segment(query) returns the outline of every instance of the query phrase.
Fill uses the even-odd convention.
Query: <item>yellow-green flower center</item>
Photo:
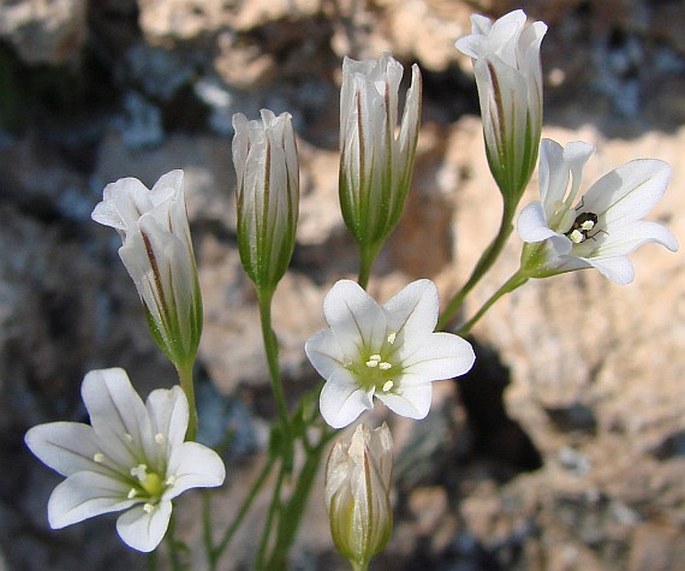
[[[380,348],[372,348],[366,347],[361,349],[358,355],[358,360],[347,365],[347,369],[353,373],[359,384],[365,391],[375,388],[376,392],[391,392],[397,385],[397,380],[402,371],[402,367],[395,357],[397,349],[395,345],[396,333],[390,333]]]

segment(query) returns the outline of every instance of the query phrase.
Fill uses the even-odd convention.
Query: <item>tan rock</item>
[[[24,62],[30,65],[43,64],[58,65],[74,59],[78,54],[86,36],[86,10],[87,4],[85,0],[27,0],[19,1],[1,0],[0,5],[0,37],[12,45]]]

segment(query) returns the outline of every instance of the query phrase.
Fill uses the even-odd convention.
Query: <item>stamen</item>
[[[395,341],[396,339],[397,333],[393,332],[387,336],[387,342],[392,345]]]
[[[374,360],[380,362],[382,358],[380,354],[374,354],[370,356],[370,360]]]
[[[390,380],[389,380],[385,382],[382,388],[382,391],[385,392],[389,392],[394,386],[394,381]]]
[[[154,510],[154,505],[150,503],[145,503],[143,506],[143,510],[147,513],[149,514],[150,513]]]
[[[103,463],[105,459],[105,458],[104,454],[100,452],[96,452],[93,457],[93,461],[97,463]]]
[[[370,368],[374,368],[378,366],[379,362],[375,360],[370,360],[366,362],[365,365]]]
[[[392,364],[391,364],[387,362],[382,362],[378,364],[379,369],[383,370],[387,370],[391,368],[392,368]]]
[[[165,485],[169,486],[173,486],[175,483],[176,478],[175,477],[174,475],[171,475],[166,479],[165,484]]]
[[[159,445],[162,445],[165,441],[165,435],[161,433],[157,433],[154,437],[155,442]]]
[[[135,488],[131,488],[128,493],[127,496],[128,499],[132,499],[138,495],[138,493],[136,489]]]
[[[147,477],[147,466],[144,464],[140,464],[136,467],[132,467],[130,471],[131,475],[137,478],[140,482],[144,482]]]
[[[125,433],[124,436],[126,440],[130,443],[133,441],[133,438],[131,434],[129,433]]]

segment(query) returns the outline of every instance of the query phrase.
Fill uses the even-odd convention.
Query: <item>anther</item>
[[[155,442],[159,445],[161,445],[164,443],[165,439],[165,438],[164,434],[160,433],[156,433],[154,437]]]
[[[391,367],[392,369],[392,364],[391,364],[387,362],[380,362],[378,365],[379,369],[384,370],[389,370]]]
[[[382,388],[383,393],[384,392],[388,392],[392,389],[394,385],[394,381],[390,380],[389,380],[385,382]]]
[[[143,510],[147,513],[149,514],[150,513],[154,510],[154,505],[150,503],[145,503],[143,506]]]
[[[127,496],[128,499],[132,499],[137,496],[138,493],[136,489],[135,488],[131,488],[128,493]]]
[[[395,341],[396,339],[397,333],[393,332],[387,336],[387,342],[392,345]]]
[[[133,442],[133,438],[131,434],[129,433],[125,433],[124,436],[126,440],[130,443]]]
[[[136,477],[139,481],[144,482],[147,477],[147,466],[144,464],[139,464],[138,466],[131,468],[130,472],[132,476]]]
[[[97,463],[103,463],[105,459],[105,458],[104,454],[100,452],[96,452],[93,457],[93,461]]]

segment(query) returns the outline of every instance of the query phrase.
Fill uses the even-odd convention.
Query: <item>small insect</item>
[[[592,212],[582,212],[577,216],[569,230],[564,234],[575,244],[580,244],[589,239],[594,239],[597,233],[606,231],[600,229],[594,232],[594,234],[590,234],[596,226],[598,221],[598,215]]]

